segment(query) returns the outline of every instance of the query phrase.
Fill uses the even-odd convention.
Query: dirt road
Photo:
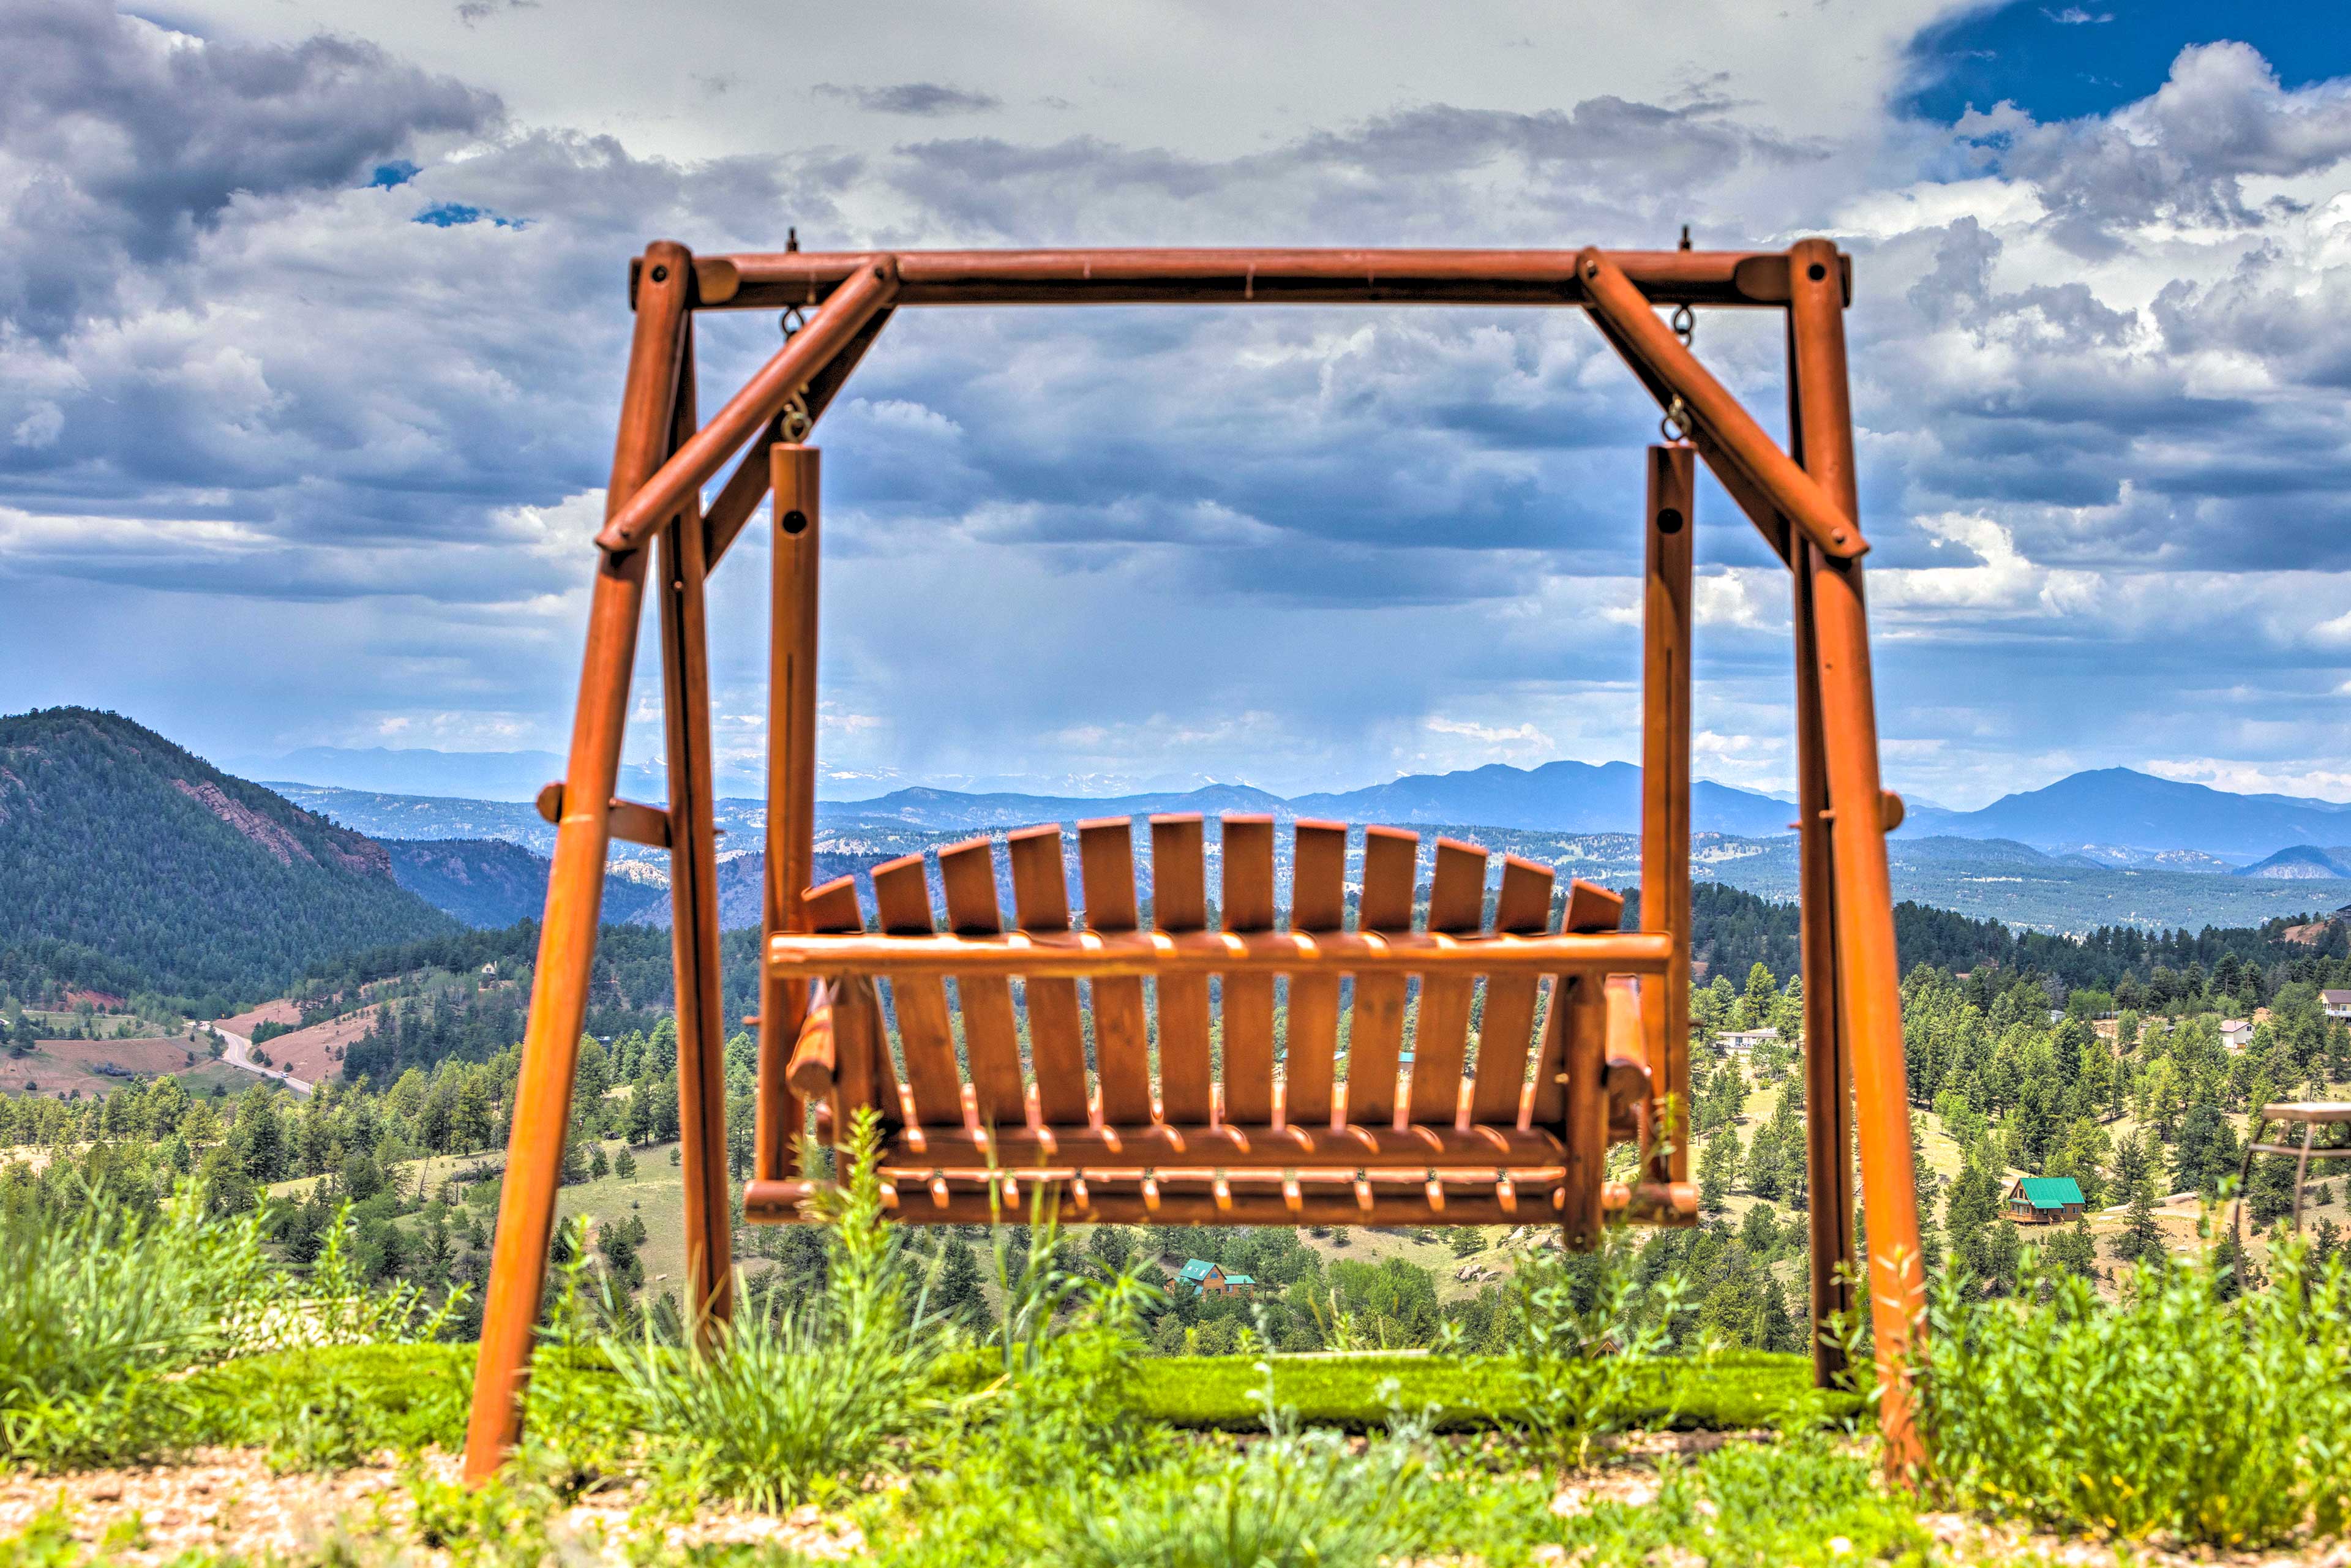
[[[292,1092],[306,1097],[311,1094],[314,1087],[311,1083],[294,1078],[289,1072],[263,1066],[253,1058],[254,1046],[250,1037],[234,1033],[214,1024],[207,1027],[225,1042],[224,1061],[259,1076],[281,1082]]]

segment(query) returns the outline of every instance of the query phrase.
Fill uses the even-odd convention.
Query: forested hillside
[[[336,954],[449,930],[451,920],[396,883],[383,847],[309,814],[266,789],[223,773],[148,729],[113,714],[62,707],[0,719],[0,989],[30,999],[75,987],[122,995],[160,993],[218,1009],[276,994],[310,965]]]

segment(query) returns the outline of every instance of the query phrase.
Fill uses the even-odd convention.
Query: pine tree
[[[1721,1213],[1726,1209],[1735,1171],[1740,1160],[1740,1143],[1736,1131],[1727,1128],[1708,1140],[1699,1154],[1698,1169],[1701,1206],[1709,1213]]]
[[[615,1176],[623,1181],[634,1180],[638,1165],[634,1156],[624,1143],[619,1150],[613,1160],[612,1172]]]

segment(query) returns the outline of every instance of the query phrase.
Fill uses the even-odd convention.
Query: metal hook
[[[779,438],[785,443],[795,444],[800,441],[813,425],[807,405],[804,391],[795,392],[777,417]]]
[[[798,306],[792,306],[785,308],[780,317],[780,324],[783,337],[787,342],[807,325],[807,319],[804,308]]]
[[[1696,319],[1694,310],[1690,305],[1685,303],[1677,307],[1670,319],[1670,326],[1686,349],[1691,346],[1694,336]]]
[[[1676,393],[1664,412],[1659,426],[1660,435],[1669,443],[1684,443],[1689,440],[1694,424],[1687,406],[1680,395]]]

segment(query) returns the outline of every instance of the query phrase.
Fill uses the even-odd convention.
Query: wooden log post
[[[820,460],[817,448],[778,442],[767,453],[773,512],[768,794],[763,897],[763,936],[810,930],[801,904],[813,876]],[[803,1103],[787,1081],[785,1070],[808,1004],[807,982],[769,974],[763,964],[760,1010],[760,1067],[754,1175],[759,1180],[781,1179],[803,1129]]]
[[[1842,1029],[1834,935],[1836,904],[1821,719],[1822,698],[1813,633],[1813,549],[1808,540],[1792,539],[1795,726],[1798,802],[1801,971],[1804,988],[1803,1061],[1806,1104],[1808,1226],[1810,1240],[1809,1325],[1815,1384],[1823,1389],[1837,1385],[1848,1369],[1845,1343],[1834,1327],[1856,1320],[1861,1269],[1855,1239],[1851,1051]],[[1806,444],[1798,361],[1791,321],[1788,349],[1789,398],[1793,455],[1846,506],[1854,502],[1849,466],[1841,481],[1834,440]]]
[[[697,1340],[708,1345],[731,1312],[732,1255],[726,1115],[725,1021],[722,1013],[710,698],[705,599],[705,540],[698,495],[691,495],[658,534],[658,582],[671,827],[673,922],[684,1228],[686,1316]],[[694,434],[693,332],[687,322],[671,451]]]
[[[1813,549],[1803,556],[1812,588],[1812,621],[1836,903],[1834,929],[1841,1030],[1851,1045],[1855,1120],[1867,1213],[1867,1265],[1881,1394],[1879,1416],[1889,1468],[1907,1472],[1923,1464],[1908,1381],[1911,1349],[1920,1327],[1925,1294],[1900,1012],[1899,976],[1885,838],[1889,813],[1880,778],[1862,574],[1858,561]],[[1841,283],[1833,245],[1807,239],[1791,248],[1791,319],[1807,456],[1834,480],[1830,493],[1853,517],[1855,485]]]
[[[1657,1126],[1661,1143],[1649,1179],[1673,1183],[1689,1180],[1689,1089],[1688,1000],[1691,971],[1689,868],[1691,704],[1691,598],[1694,553],[1694,449],[1686,444],[1648,448],[1646,541],[1641,925],[1646,931],[1669,933],[1674,942],[1665,977],[1643,984],[1656,998],[1643,1007],[1655,1095],[1661,1108],[1670,1103],[1672,1124]]]
[[[478,1484],[496,1471],[519,1435],[534,1333],[542,1292],[579,1047],[597,936],[611,823],[647,566],[643,549],[601,554],[593,586],[580,686],[533,985],[478,1354],[465,1458],[466,1478]],[[658,467],[670,449],[692,277],[692,257],[681,245],[658,241],[644,255],[628,375],[607,503],[611,517]]]

